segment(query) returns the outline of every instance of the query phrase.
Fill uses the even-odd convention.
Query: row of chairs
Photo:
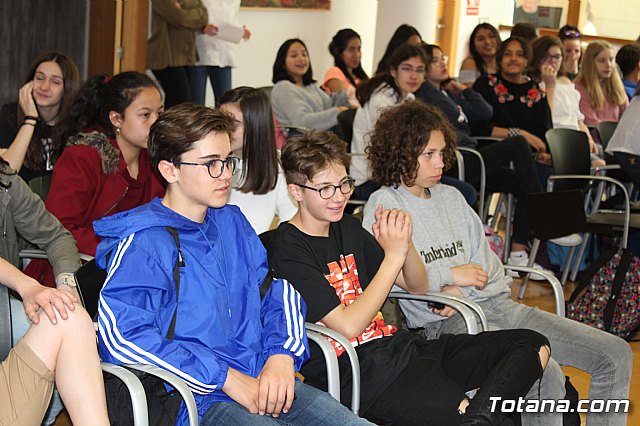
[[[103,371],[112,374],[122,381],[128,389],[132,403],[134,423],[137,426],[148,426],[148,417],[146,395],[139,378],[140,372],[158,377],[176,389],[181,395],[187,407],[190,425],[198,425],[198,416],[194,398],[186,384],[176,375],[152,365],[142,364],[133,364],[125,366],[101,363]],[[327,391],[335,398],[340,400],[340,377],[337,356],[326,338],[334,339],[347,349],[346,353],[350,360],[353,378],[351,410],[358,415],[360,397],[359,376],[359,364],[356,351],[347,339],[334,331],[315,324],[305,323],[309,340],[320,346],[324,355],[329,386]],[[487,320],[482,310],[475,302],[447,294],[432,291],[426,295],[412,295],[400,292],[391,292],[389,299],[407,299],[440,303],[453,307],[463,316],[469,334],[474,334],[488,330]],[[11,317],[8,288],[0,285],[0,360],[5,359],[11,347]],[[82,301],[90,315],[96,316],[100,287],[99,283],[85,281],[79,273],[79,288]],[[561,285],[556,278],[540,271],[535,273],[542,273],[552,286],[556,295],[556,313],[564,317],[564,302]],[[46,253],[39,250],[31,250],[20,253],[23,258],[37,258],[46,259]],[[513,270],[524,272],[534,272],[534,270],[526,267],[506,266]]]
[[[554,166],[554,175],[549,178],[547,192],[529,195],[526,200],[532,230],[535,237],[530,258],[530,267],[542,241],[574,233],[584,234],[571,269],[571,262],[577,247],[572,246],[565,263],[561,283],[565,283],[571,270],[571,281],[575,280],[580,267],[580,263],[592,234],[600,234],[619,237],[619,250],[626,249],[630,230],[640,229],[640,213],[631,213],[629,192],[624,183],[604,174],[609,171],[619,169],[618,165],[609,165],[601,167],[592,167],[587,136],[582,132],[566,129],[551,129],[546,134]],[[601,207],[603,196],[613,193],[610,188],[622,196],[622,209],[606,209]],[[601,139],[607,143],[615,127],[609,123],[604,126],[609,134],[602,134]],[[523,299],[529,277],[524,277],[518,296]]]

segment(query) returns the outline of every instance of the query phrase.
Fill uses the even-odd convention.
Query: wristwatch
[[[56,280],[56,284],[57,286],[62,285],[68,285],[68,286],[76,288],[77,286],[77,282],[74,274],[72,273],[62,273],[57,276]]]

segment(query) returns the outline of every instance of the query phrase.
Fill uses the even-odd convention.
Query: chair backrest
[[[350,152],[351,143],[353,135],[353,124],[355,116],[357,109],[353,108],[339,113],[337,119],[345,141],[347,144],[347,151]]]
[[[604,148],[606,148],[616,128],[618,123],[609,121],[604,121],[596,124],[596,129],[601,143]]]
[[[546,137],[549,147],[555,175],[589,175],[591,166],[590,152],[588,138],[584,132],[568,129],[551,129],[546,132]],[[570,189],[585,188],[585,182],[579,182],[563,181],[561,185],[555,187],[559,189]]]
[[[9,294],[9,289],[3,285],[0,285],[0,362],[4,360],[7,356],[12,347],[12,339],[11,316]]]
[[[52,177],[52,174],[48,174],[31,179],[28,183],[29,186],[32,191],[33,192],[40,197],[42,201],[46,201],[50,189]]]
[[[534,193],[527,194],[525,199],[531,231],[535,238],[542,240],[547,240],[575,233],[584,233],[587,227],[586,216],[584,208],[584,195],[581,190],[573,189],[575,190]]]
[[[272,85],[270,86],[263,86],[258,88],[262,90],[270,97],[273,87]]]

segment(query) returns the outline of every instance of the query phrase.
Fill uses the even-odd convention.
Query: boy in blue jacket
[[[234,119],[222,112],[191,104],[183,104],[169,110],[156,121],[150,132],[149,153],[153,167],[167,183],[166,196],[138,208],[95,222],[95,232],[103,238],[97,252],[97,263],[109,272],[99,301],[99,351],[103,360],[119,364],[136,363],[152,364],[178,374],[194,392],[201,424],[276,424],[275,417],[289,424],[358,424],[363,422],[327,394],[295,381],[294,374],[308,357],[304,320],[305,306],[300,296],[286,280],[266,280],[267,292],[261,301],[260,290],[268,271],[265,251],[254,231],[236,206],[227,205],[231,178],[237,169],[238,159],[230,156],[230,136],[236,127]],[[182,406],[177,424],[187,424],[186,409]],[[177,239],[170,233],[177,231]]]

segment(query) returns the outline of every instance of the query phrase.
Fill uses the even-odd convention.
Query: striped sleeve
[[[120,242],[112,254],[107,270],[107,277],[99,298],[98,340],[100,357],[103,361],[119,364],[141,363],[154,365],[180,376],[194,393],[203,395],[212,393],[223,386],[227,375],[228,367],[212,350],[203,345],[192,342],[177,342],[165,338],[175,304],[175,295],[172,271],[166,271],[143,249],[144,243],[138,242],[136,234],[131,234]],[[159,311],[167,315],[158,315]]]
[[[287,354],[293,357],[295,370],[299,370],[301,366],[309,357],[308,343],[304,324],[305,320],[306,306],[301,296],[288,281],[281,279],[274,279],[272,285],[262,301],[261,316],[263,327],[262,337],[263,345],[263,355],[265,359],[276,354]]]

